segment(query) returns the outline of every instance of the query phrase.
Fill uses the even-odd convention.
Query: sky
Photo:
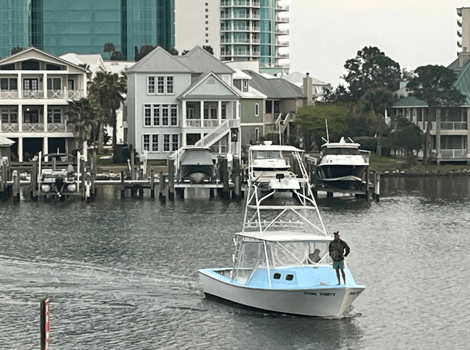
[[[389,57],[399,63],[401,68],[413,70],[420,66],[431,64],[447,66],[457,58],[457,53],[461,50],[457,45],[458,16],[456,8],[470,7],[470,0],[290,0],[285,3],[289,5],[290,29],[289,42],[290,72],[298,71],[304,73],[309,72],[312,77],[328,83],[335,87],[345,82],[341,78],[346,72],[344,65],[347,60],[356,57],[358,51],[367,46],[376,46]]]

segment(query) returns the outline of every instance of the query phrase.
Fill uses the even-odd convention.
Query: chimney
[[[313,90],[312,79],[313,78],[309,77],[309,73],[307,72],[305,77],[303,79],[303,93],[307,98],[306,104],[311,107],[314,103],[313,102]]]

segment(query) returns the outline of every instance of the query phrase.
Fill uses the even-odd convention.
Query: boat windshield
[[[283,159],[282,152],[278,150],[273,151],[275,150],[266,151],[262,150],[264,151],[253,151],[253,159]]]
[[[322,155],[324,156],[329,155],[361,155],[361,154],[358,148],[349,148],[340,147],[336,148],[327,148],[324,150]]]
[[[331,264],[332,262],[328,252],[328,242],[311,241],[297,242],[266,242],[267,260],[263,242],[257,241],[251,242],[244,242],[240,250],[238,258],[238,263],[234,277],[238,281],[243,282],[247,282],[255,271],[259,268],[267,269],[266,261],[271,269],[275,269],[303,265]]]

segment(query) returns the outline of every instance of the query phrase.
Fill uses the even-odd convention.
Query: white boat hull
[[[200,280],[205,294],[233,302],[241,305],[272,312],[306,316],[329,317],[340,318],[357,297],[358,297],[366,287],[357,285],[342,285],[294,288],[293,289],[255,288],[235,282],[228,277],[219,278],[220,273],[224,269],[207,269],[199,271]]]

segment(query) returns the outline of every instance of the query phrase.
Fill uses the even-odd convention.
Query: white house
[[[237,155],[241,154],[240,129],[240,103],[241,93],[233,84],[233,75],[235,71],[224,64],[200,47],[196,46],[184,56],[173,56],[159,46],[128,70],[128,93],[127,100],[128,122],[128,141],[140,155],[146,152],[148,160],[167,159],[171,152],[177,151],[182,147],[194,145],[210,147],[213,154],[230,154]]]
[[[33,47],[4,58],[0,60],[0,112],[1,116],[0,135],[16,141],[11,150],[12,159],[20,162],[27,161],[31,157],[41,151],[45,154],[58,151],[68,153],[77,147],[73,134],[71,126],[67,124],[67,117],[68,101],[87,96],[87,76],[89,72],[86,68],[50,54],[36,48]]]

